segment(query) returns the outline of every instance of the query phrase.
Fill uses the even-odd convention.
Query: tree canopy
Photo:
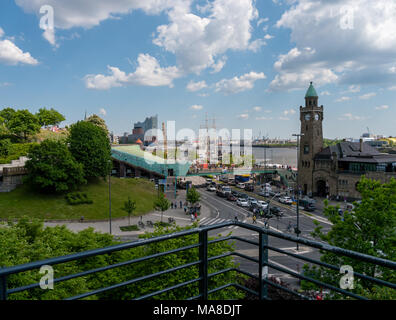
[[[80,121],[70,126],[70,134],[67,140],[69,144],[69,149],[76,160],[83,165],[85,178],[106,177],[109,173],[110,169],[111,149],[109,140],[104,130],[90,122],[84,121]]]
[[[22,218],[16,224],[11,223],[6,227],[0,225],[0,265],[5,267],[17,265],[94,249],[104,248],[119,243],[111,235],[96,232],[91,228],[75,233],[62,226],[44,228],[41,221],[32,221]],[[108,270],[61,282],[55,282],[53,290],[32,289],[8,295],[10,300],[59,300],[144,276],[194,262],[199,260],[198,247],[171,254]],[[198,235],[195,234],[135,248],[75,261],[54,265],[54,277],[58,278],[92,269],[111,265],[198,243]],[[149,280],[139,282],[88,297],[90,299],[128,300],[187,281],[198,278],[199,265],[193,265],[174,272],[161,275]],[[155,296],[154,299],[171,300],[182,300],[199,294],[198,281],[189,285]],[[40,282],[41,275],[38,270],[32,270],[7,277],[8,288],[14,288]],[[220,270],[236,267],[230,255],[208,262],[208,272],[213,273]],[[232,243],[220,241],[209,245],[208,250],[208,257],[219,256],[235,249]],[[209,279],[209,288],[219,287],[226,284],[235,282],[236,274],[233,270],[222,275],[214,276]],[[220,299],[243,299],[243,294],[234,288],[228,288],[211,294],[209,298]],[[153,232],[144,234],[141,238],[150,238],[184,230],[192,227],[182,228],[175,226],[167,228],[156,226]],[[209,240],[215,239],[209,236]]]
[[[322,232],[322,227],[318,226],[312,235],[334,246],[394,261],[396,257],[396,180],[392,179],[389,183],[381,184],[380,182],[362,177],[357,187],[362,197],[361,202],[354,202],[354,208],[340,215],[339,208],[327,205],[327,200],[324,213],[333,225],[328,233]],[[388,269],[325,251],[321,257],[322,261],[338,266],[349,265],[357,272],[392,282],[396,282],[396,272]],[[334,271],[324,268],[308,268],[306,265],[305,270],[307,274],[338,286],[340,274]],[[354,292],[370,297],[373,295],[380,296],[379,292],[387,290],[370,282],[355,278],[356,283]],[[396,298],[396,293],[393,289],[393,298]]]
[[[19,137],[24,139],[26,141],[28,138],[28,136],[35,134],[39,132],[41,127],[39,122],[36,116],[32,114],[26,109],[22,110],[15,111],[15,113],[11,112],[8,113],[11,118],[7,120],[6,125],[9,131],[13,134]]]
[[[83,173],[83,166],[76,161],[72,156],[65,143],[59,141],[49,140],[45,140],[41,144],[33,146],[32,147],[28,155],[30,159],[26,162],[25,166],[28,171],[28,174],[26,180],[29,184],[41,191],[53,193],[65,192],[74,189],[79,185],[86,183]]]
[[[200,195],[198,191],[193,187],[192,187],[188,190],[186,198],[187,200],[187,201],[193,205],[196,203],[198,203],[200,200]]]
[[[90,116],[85,120],[92,123],[97,126],[101,128],[108,134],[108,129],[104,119],[95,114],[94,114]]]
[[[41,108],[36,115],[39,121],[40,125],[46,127],[52,125],[58,125],[63,121],[65,120],[65,117],[57,111],[52,108],[49,111],[45,108]]]

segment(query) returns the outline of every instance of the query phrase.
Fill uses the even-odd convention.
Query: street
[[[252,213],[247,209],[237,206],[235,202],[230,202],[223,198],[219,197],[214,193],[201,189],[201,201],[211,208],[211,216],[200,220],[200,225],[208,225],[215,224],[234,219],[236,215],[239,221],[252,224]],[[274,217],[268,220],[268,225],[271,230],[282,233],[288,233],[287,228],[290,221],[293,227],[297,224],[297,217],[296,213],[291,206],[283,205],[275,201],[270,204],[280,207],[284,214],[279,218]],[[269,245],[288,252],[314,259],[320,259],[320,253],[316,249],[300,245],[298,252],[296,249],[296,244],[292,242],[270,236],[269,239]],[[269,250],[269,262],[275,265],[296,273],[300,273],[305,262],[289,256]],[[323,232],[331,229],[331,224],[321,216],[302,214],[300,211],[300,223],[301,237],[313,239],[310,234],[315,228],[314,220],[317,220],[323,228]],[[248,230],[233,226],[222,229],[215,230],[210,234],[214,235],[219,234],[226,235],[231,231],[233,235],[241,237],[248,240],[258,242],[258,234]],[[258,247],[241,241],[236,241],[236,251],[254,258],[258,259]],[[239,269],[258,275],[258,264],[236,256],[235,261],[241,265]],[[291,276],[271,268],[269,270],[269,276],[273,276],[278,277],[292,285],[298,285],[298,280]],[[257,225],[264,227],[264,219],[257,219]],[[291,233],[294,235],[294,227]]]

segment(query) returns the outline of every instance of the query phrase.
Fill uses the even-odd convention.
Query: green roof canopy
[[[317,93],[311,82],[307,92],[305,96],[305,98],[312,97],[318,97]]]

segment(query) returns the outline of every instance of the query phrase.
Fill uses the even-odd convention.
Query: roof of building
[[[318,95],[314,87],[313,86],[312,82],[311,82],[309,87],[305,96],[305,98],[312,97],[318,97]]]
[[[333,154],[336,154],[338,160],[341,161],[354,162],[377,163],[392,162],[396,162],[396,155],[385,154],[380,152],[366,143],[362,143],[362,151],[360,142],[350,142],[344,141],[335,145],[327,147],[320,152],[315,155],[315,160],[330,160]]]
[[[143,169],[161,174],[167,176],[167,169],[173,169],[176,176],[186,176],[188,170],[191,165],[190,161],[181,162],[170,159],[168,160],[164,159],[149,152],[142,150],[139,145],[120,145],[116,146],[113,146],[111,150],[112,156],[113,158],[124,162],[129,163],[134,166],[143,168]]]

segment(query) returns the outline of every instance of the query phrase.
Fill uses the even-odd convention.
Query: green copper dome
[[[307,92],[305,96],[305,98],[312,97],[318,97],[317,93],[311,82]]]

